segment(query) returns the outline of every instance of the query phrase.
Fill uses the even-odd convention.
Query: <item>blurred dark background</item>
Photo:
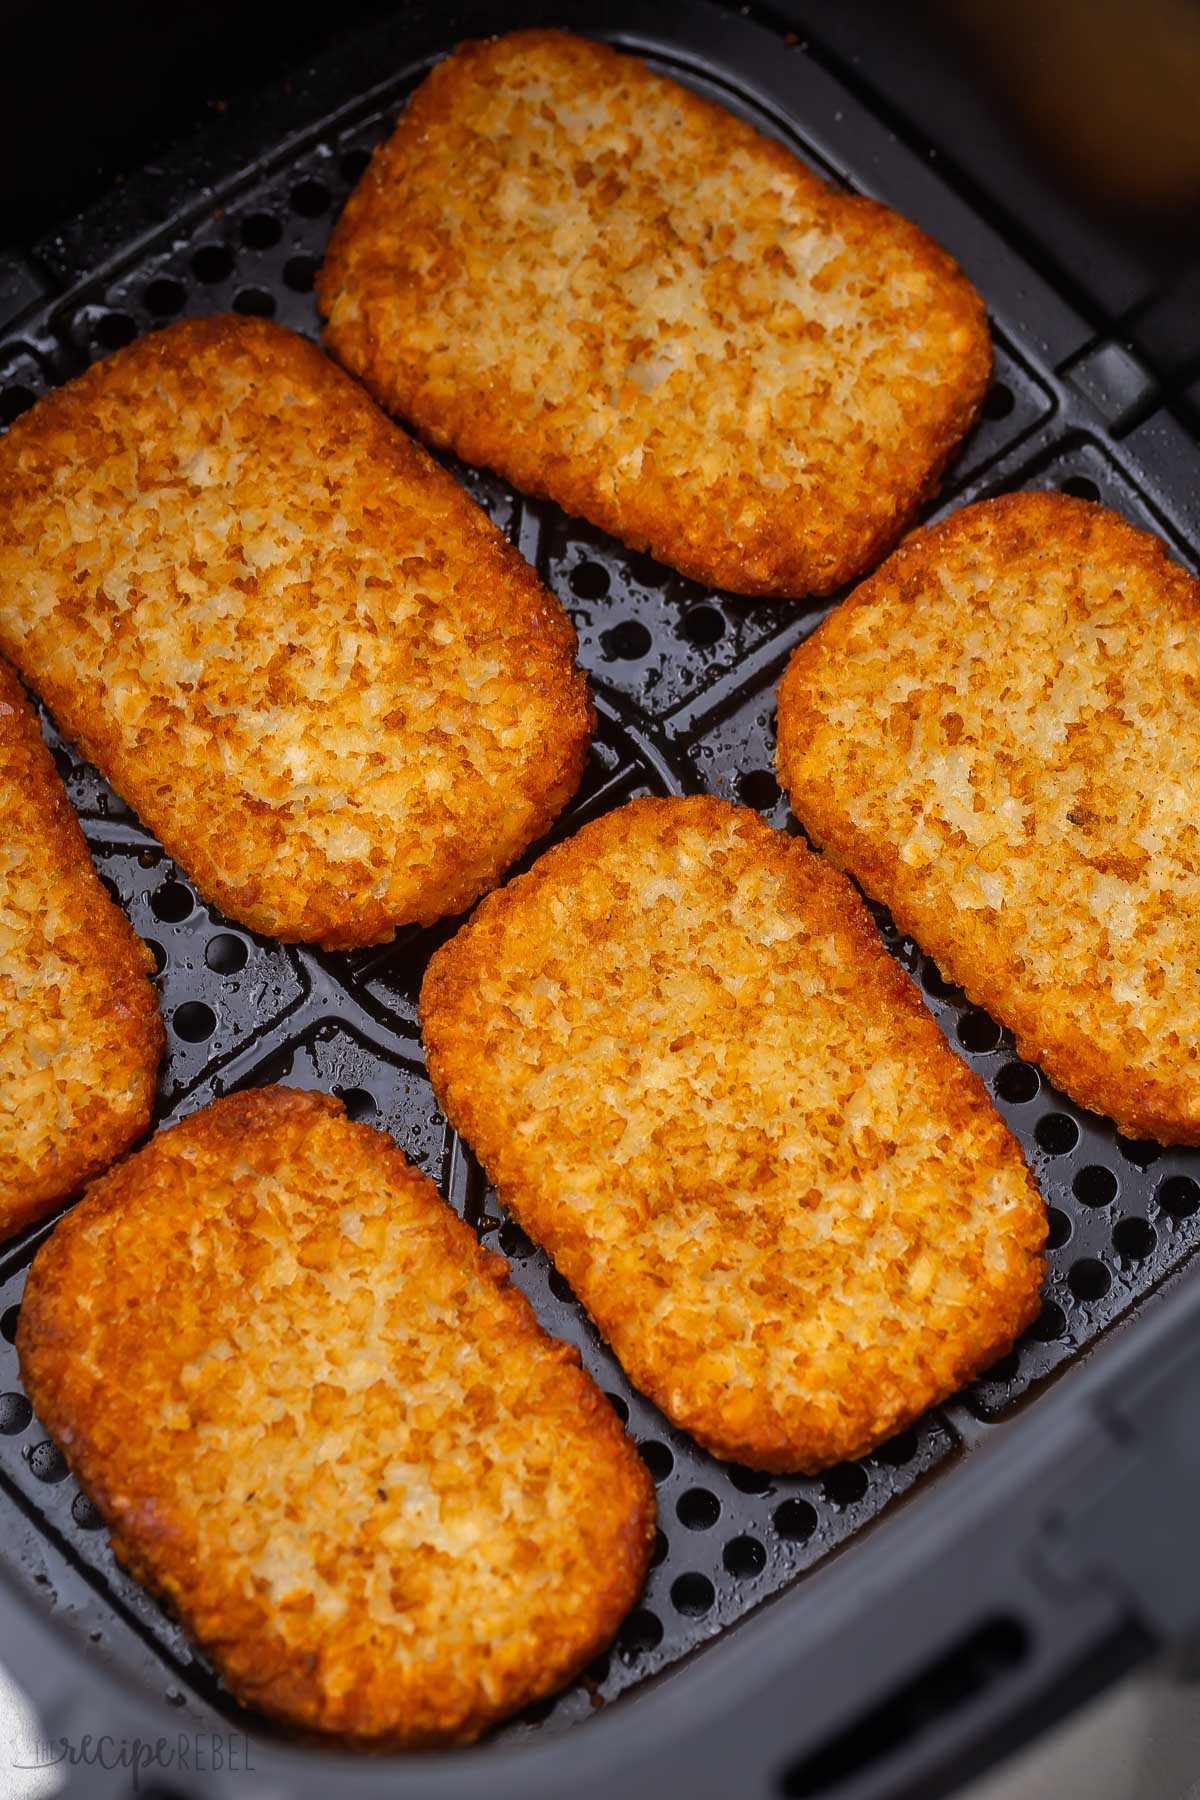
[[[931,145],[945,172],[989,209],[1102,334],[1127,342],[1153,370],[1170,397],[1200,396],[1200,0],[799,0],[779,0],[773,7],[839,74],[881,106],[898,132]],[[0,167],[4,172],[0,242],[25,246],[211,116],[253,107],[256,90],[366,23],[404,11],[403,0],[337,0],[320,7],[295,0],[100,0],[89,6],[48,6],[44,0],[0,0]],[[519,4],[497,12],[503,24],[519,18]]]

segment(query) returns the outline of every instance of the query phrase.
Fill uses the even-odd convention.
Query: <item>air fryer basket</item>
[[[155,950],[169,1043],[157,1118],[166,1123],[237,1087],[279,1081],[338,1092],[354,1115],[389,1129],[490,1245],[503,1251],[550,1332],[573,1341],[637,1439],[658,1486],[660,1537],[646,1593],[613,1646],[576,1685],[464,1753],[356,1761],[321,1747],[302,1748],[239,1710],[175,1623],[114,1563],[102,1528],[21,1394],[12,1343],[25,1274],[45,1226],[0,1256],[0,1653],[36,1697],[47,1739],[247,1731],[255,1773],[174,1768],[171,1793],[477,1795],[933,1793],[1154,1644],[1186,1637],[1200,1608],[1191,1516],[1196,1454],[1187,1429],[1200,1295],[1181,1273],[1200,1239],[1200,1154],[1129,1142],[1056,1092],[876,908],[882,936],[1023,1143],[1051,1205],[1050,1271],[1042,1317],[1014,1352],[966,1392],[869,1457],[814,1478],[768,1477],[709,1458],[632,1390],[561,1279],[512,1223],[435,1106],[422,1063],[415,1004],[425,962],[455,922],[348,955],[277,945],[222,920],[47,719],[47,734],[105,880]],[[463,37],[549,21],[610,38],[746,116],[836,181],[893,202],[956,254],[989,301],[997,374],[982,417],[930,515],[988,494],[1034,485],[1100,498],[1160,533],[1185,564],[1197,539],[1200,456],[1183,427],[1152,404],[1136,360],[1081,319],[916,145],[900,141],[777,14],[695,0],[647,6],[574,3],[413,8],[264,95],[253,125],[217,126],[56,235],[0,265],[0,422],[110,350],[177,316],[235,308],[318,335],[312,281],[339,206],[430,62]],[[635,795],[715,791],[790,823],[772,772],[774,687],[790,652],[830,608],[738,599],[697,586],[554,508],[446,459],[572,612],[600,724],[584,787],[555,836]],[[127,1794],[130,1772],[63,1765],[73,1792]],[[1120,1320],[1087,1367],[1050,1381]]]

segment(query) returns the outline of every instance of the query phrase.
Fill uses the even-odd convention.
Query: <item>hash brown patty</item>
[[[572,1348],[546,1336],[506,1271],[382,1132],[350,1122],[335,1099],[276,1087],[222,1099],[167,1131],[99,1182],[38,1251],[24,1295],[17,1340],[24,1383],[39,1415],[109,1524],[117,1557],[176,1610],[241,1701],[281,1720],[365,1745],[411,1746],[470,1740],[496,1719],[560,1686],[608,1642],[641,1587],[653,1541],[653,1486],[638,1454]]]
[[[381,402],[429,437],[704,582],[749,595],[825,593],[873,565],[897,539],[976,417],[990,379],[991,353],[984,303],[951,258],[918,228],[875,201],[834,191],[779,143],[632,57],[566,32],[534,30],[463,46],[431,71],[353,193],[335,229],[317,288],[329,347]]]
[[[0,661],[0,811],[4,824],[0,858],[0,1239],[7,1238],[52,1210],[123,1152],[149,1125],[164,1037],[153,986],[154,958],[104,888],[31,707],[10,667]]]
[[[388,940],[398,927],[466,909],[549,825],[579,783],[593,722],[585,681],[574,666],[575,634],[559,604],[466,493],[309,342],[262,319],[219,317],[186,321],[136,342],[37,403],[0,441],[0,643],[71,736],[201,888],[231,918],[274,937],[346,947]]]
[[[934,958],[943,974],[1014,1032],[1019,1050],[1080,1104],[1111,1117],[1123,1133],[1183,1143],[1200,1143],[1200,590],[1158,540],[1103,507],[1059,494],[1026,492],[967,507],[912,537],[797,650],[781,684],[778,712],[779,775],[809,836],[854,876]]]
[[[715,1454],[770,1471],[810,1471],[869,1450],[1006,1352],[1038,1311],[1046,1212],[1019,1151],[976,1077],[950,1051],[910,981],[884,951],[865,907],[842,874],[749,811],[712,798],[637,800],[589,825],[487,901],[430,963],[419,1003],[430,1074],[447,1117],[473,1147],[520,1225],[546,1248],[641,1391]]]

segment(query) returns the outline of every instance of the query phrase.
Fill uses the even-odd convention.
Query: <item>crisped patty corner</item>
[[[150,1122],[164,1037],[153,986],[154,958],[105,890],[93,866],[86,842],[31,709],[13,672],[0,661],[0,809],[5,825],[0,864],[0,1238],[7,1238],[45,1215],[128,1148]]]
[[[935,959],[942,972],[1015,1033],[1019,1050],[1080,1104],[1108,1115],[1128,1135],[1200,1143],[1200,714],[1200,587],[1153,537],[1099,506],[1058,494],[1028,492],[970,506],[912,537],[797,650],[780,688],[779,775],[808,834],[851,873]]]
[[[571,625],[559,603],[476,504],[333,363],[298,335],[259,319],[191,319],[133,344],[40,401],[0,440],[0,642],[61,723],[197,884],[230,917],[273,937],[347,947],[388,940],[398,927],[466,910],[550,825],[577,788],[594,719]]]
[[[545,1247],[641,1391],[714,1453],[768,1470],[807,1471],[866,1452],[1003,1355],[1038,1312],[1047,1217],[1018,1145],[996,1114],[979,1079],[952,1054],[907,977],[885,953],[865,907],[844,876],[749,811],[709,798],[634,801],[586,827],[497,894],[431,960],[419,1002],[430,1075],[446,1115],[476,1151],[520,1225]]]
[[[704,582],[749,595],[824,594],[873,565],[899,537],[976,417],[990,379],[991,351],[984,303],[949,255],[911,223],[876,202],[834,191],[779,143],[632,57],[564,32],[536,30],[464,46],[431,71],[353,193],[335,229],[317,287],[329,346],[381,401],[427,435]]]
[[[335,1099],[275,1087],[224,1098],[165,1132],[98,1183],[38,1251],[26,1287],[17,1339],[23,1381],[40,1417],[110,1525],[117,1557],[174,1608],[244,1704],[366,1747],[461,1742],[568,1680],[609,1642],[643,1583],[654,1536],[653,1486],[638,1454],[572,1348],[545,1335],[506,1271],[384,1134],[350,1122]]]

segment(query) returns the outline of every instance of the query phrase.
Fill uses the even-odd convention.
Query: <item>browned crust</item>
[[[547,1337],[500,1259],[489,1254],[385,1135],[349,1122],[333,1098],[275,1088],[224,1098],[166,1132],[97,1183],[37,1253],[25,1292],[18,1335],[22,1379],[39,1415],[109,1524],[117,1557],[177,1612],[241,1701],[288,1723],[380,1748],[468,1741],[504,1715],[560,1687],[608,1643],[643,1583],[654,1536],[654,1488],[636,1451],[571,1347]]]
[[[484,904],[429,963],[419,1008],[431,1080],[450,1121],[476,1151],[508,1207],[564,1273],[638,1388],[714,1454],[773,1471],[810,1471],[865,1452],[1003,1355],[1038,1312],[1046,1211],[1017,1146],[977,1078],[952,1054],[909,980],[883,950],[865,907],[841,874],[748,811],[711,798],[635,801],[589,825]]]
[[[273,937],[347,947],[388,940],[398,927],[462,911],[546,830],[579,785],[594,720],[585,680],[574,664],[575,632],[557,600],[463,490],[314,345],[265,320],[219,317],[184,321],[127,347],[37,403],[0,442],[0,645],[51,707],[62,726],[226,916]]]
[[[1134,833],[1200,750],[1197,675],[1189,649],[1200,625],[1200,586],[1171,559],[1161,541],[1099,506],[1060,494],[1026,492],[979,503],[911,536],[794,654],[779,689],[779,776],[806,831],[933,956],[943,974],[1013,1031],[1019,1051],[1083,1106],[1113,1118],[1122,1134],[1200,1144],[1197,1024],[1184,1018],[1200,957],[1200,913],[1184,891],[1134,932],[1088,909],[1085,892],[1097,876],[1121,882],[1121,896],[1148,898],[1148,882],[1167,859],[1178,876],[1200,867],[1190,805],[1157,856],[1149,856]],[[950,889],[962,870],[960,833],[941,831],[940,862],[913,867],[900,853],[913,819],[897,778],[921,764],[927,730],[945,713],[957,720],[961,747],[976,754],[983,821],[996,819],[999,782],[1024,808],[1021,842],[1000,846],[996,872],[1013,889],[1002,913],[962,910]],[[865,691],[852,693],[868,653],[908,684],[902,714],[908,747],[897,752],[892,722],[881,732]],[[1161,975],[1162,1021],[1149,1032],[1110,989],[1115,971]],[[982,576],[1004,609],[988,618],[942,586],[942,574],[961,583]],[[1068,804],[1062,754],[1037,748],[1037,734],[1058,726],[1071,751],[1066,775],[1087,796],[1086,811]],[[1059,713],[1056,682],[1095,674],[1095,703]],[[1036,910],[1062,934],[1057,953],[1019,935]],[[959,687],[954,658],[969,628],[979,637],[973,672]],[[1104,620],[1122,634],[1123,649],[1098,650],[1089,633]],[[1174,933],[1163,966],[1150,922]],[[924,796],[930,808],[938,801],[938,779],[931,774]],[[872,817],[857,825],[850,812],[867,807]],[[1031,659],[1044,655],[1054,663],[1047,673]]]
[[[874,565],[911,520],[978,414],[992,371],[985,305],[950,256],[919,229],[879,203],[833,191],[783,147],[716,105],[605,46],[564,32],[533,30],[463,46],[430,73],[350,198],[334,232],[317,287],[329,347],[383,402],[429,437],[704,582],[749,595],[824,594]],[[706,271],[704,306],[681,327],[629,295],[628,277],[637,264]],[[629,374],[650,347],[686,343],[690,331],[707,366],[648,395]],[[832,252],[798,302],[788,284],[806,265],[783,252],[775,222],[785,211]],[[561,96],[612,110],[612,149],[586,142],[548,111]],[[827,360],[772,387],[769,364],[818,332]],[[751,233],[745,263],[714,245],[718,225]],[[764,467],[797,443],[804,470],[765,479]],[[527,171],[515,151],[550,120],[550,135]],[[568,371],[576,391],[547,398],[544,381],[557,369]],[[511,213],[502,184],[520,173],[525,196]],[[612,236],[611,268],[586,260]],[[742,164],[761,180],[763,195],[748,196]],[[764,403],[773,412],[769,431],[751,422]],[[614,232],[615,207],[630,214],[625,237]],[[721,174],[720,221],[711,216]]]
[[[0,661],[0,800],[6,825],[0,891],[0,1237],[9,1237],[49,1212],[112,1162],[149,1125],[164,1037],[154,989],[152,955],[105,891],[34,715],[11,668]]]

